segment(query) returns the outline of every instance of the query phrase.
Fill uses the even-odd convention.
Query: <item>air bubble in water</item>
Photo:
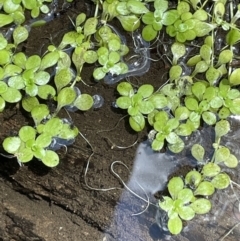
[[[100,95],[96,95],[98,94],[92,96],[94,101],[93,108],[96,109],[101,108],[103,106],[104,102],[104,98]]]

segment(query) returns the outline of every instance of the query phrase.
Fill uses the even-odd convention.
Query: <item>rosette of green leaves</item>
[[[19,90],[16,89],[8,86],[4,81],[0,81],[0,111],[1,113],[4,109],[6,104],[6,102],[11,103],[16,103],[20,101],[22,97],[22,96]]]
[[[118,6],[119,1],[117,0],[107,0],[103,2],[102,7],[101,21],[105,22],[110,21],[119,14],[116,9],[117,4]]]
[[[50,10],[47,4],[45,3],[50,3],[53,1],[51,0],[22,0],[22,3],[23,7],[31,11],[31,14],[32,18],[35,18],[39,16],[40,12],[47,14]]]
[[[6,66],[6,65],[11,63],[12,61],[13,52],[14,52],[16,47],[27,39],[29,34],[27,29],[24,27],[19,25],[19,26],[16,27],[13,32],[13,43],[8,43],[7,39],[1,34],[0,35],[0,66]]]
[[[218,114],[221,119],[225,119],[232,114],[237,115],[239,115],[240,113],[240,93],[237,89],[232,87],[230,82],[229,80],[233,80],[232,79],[231,76],[231,74],[229,79],[222,79],[219,85],[218,91],[219,105],[221,104]]]
[[[217,26],[203,21],[207,20],[207,13],[203,10],[193,14],[190,11],[190,7],[189,3],[181,1],[180,1],[177,7],[177,14],[181,17],[172,24],[167,26],[166,31],[171,37],[175,37],[176,40],[182,43],[189,40],[193,40],[197,37],[201,37],[205,36]]]
[[[109,49],[106,47],[100,47],[97,51],[98,60],[99,64],[103,67],[99,67],[95,69],[93,73],[93,78],[94,76],[95,80],[100,80],[104,78],[107,73],[109,73],[113,75],[118,75],[122,74],[127,73],[128,69],[128,67],[125,63],[121,61],[120,46],[121,48],[120,44],[116,45],[114,40],[109,47]]]
[[[74,24],[75,30],[69,32],[64,35],[62,40],[58,48],[59,49],[63,49],[67,47],[68,46],[74,47],[74,51],[72,55],[72,61],[74,64],[77,70],[77,74],[76,75],[78,76],[76,80],[81,80],[80,76],[84,63],[87,63],[92,64],[97,61],[97,55],[95,51],[91,50],[92,46],[90,40],[91,35],[92,35],[97,31],[97,27],[98,21],[97,17],[93,17],[89,18],[86,21],[86,14],[82,13],[77,16],[77,17]],[[71,63],[70,62],[68,66],[69,68]],[[64,66],[63,63],[62,66]]]
[[[143,24],[147,24],[146,25],[143,29],[142,34],[143,39],[147,41],[151,41],[157,37],[158,33],[162,28],[164,26],[168,26],[174,24],[174,23],[179,17],[178,12],[175,10],[168,10],[168,1],[164,0],[155,0],[154,3],[154,12],[149,11],[145,13],[142,17]]]
[[[67,141],[74,139],[75,139],[79,132],[77,127],[73,125],[72,124],[72,123],[65,119],[61,119],[57,117],[53,117],[46,122],[38,125],[37,128],[37,132],[40,134],[44,134],[50,136],[51,136],[51,138],[57,137],[61,139],[63,139]]]
[[[145,5],[147,4],[146,3],[138,1],[139,0],[129,0],[127,1],[119,1],[115,8],[115,15],[116,17],[120,22],[122,26],[126,31],[130,31],[130,32],[134,31],[139,28],[140,24],[140,15],[147,13],[149,10]]]
[[[50,145],[50,144],[52,140],[51,136],[43,133],[37,136],[37,134],[36,129],[30,126],[25,126],[21,128],[17,137],[8,137],[4,140],[3,145],[4,150],[13,155],[16,156],[20,164],[25,163],[31,161],[34,157],[41,160],[46,166],[51,167],[58,165],[59,161],[59,159],[58,154],[53,151],[45,149]]]
[[[153,141],[151,145],[153,150],[158,151],[160,151],[164,146],[167,141],[167,145],[168,149],[174,153],[178,153],[182,151],[184,147],[184,143],[180,137],[175,132],[175,131],[178,127],[180,123],[178,119],[176,118],[169,118],[169,116],[167,112],[163,111],[160,111],[156,112],[152,119],[153,126],[155,131],[156,131],[155,139]]]
[[[43,99],[47,99],[49,95],[51,96],[55,96],[56,92],[54,88],[51,86],[46,84],[50,81],[50,75],[49,73],[45,71],[40,69],[41,64],[42,62],[41,58],[37,55],[33,55],[28,58],[26,57],[24,53],[20,52],[13,56],[13,63],[18,66],[24,70],[21,74],[13,76],[8,79],[8,85],[13,88],[14,88],[18,90],[24,89],[27,95],[32,96],[32,97],[37,95]]]
[[[0,27],[13,23],[17,25],[18,25],[22,24],[25,20],[25,17],[23,9],[20,1],[4,0],[5,1],[1,1],[1,8],[4,12],[5,13],[0,13]]]
[[[184,187],[184,181],[179,177],[173,177],[168,184],[168,190],[171,197],[165,196],[163,197],[163,201],[160,201],[159,204],[160,208],[166,211],[168,215],[169,220],[168,221],[168,228],[171,233],[175,235],[179,234],[183,227],[182,220],[186,220],[186,221],[190,220],[194,218],[195,214],[204,214],[209,212],[211,208],[211,203],[208,199],[202,198],[196,199],[194,196],[193,191],[189,188]]]
[[[222,101],[217,98],[217,88],[213,87],[206,87],[205,83],[203,82],[195,82],[192,87],[192,91],[193,95],[191,96],[186,96],[184,100],[185,105],[186,107],[190,112],[188,117],[191,122],[196,124],[195,125],[196,129],[200,126],[200,122],[201,117],[207,125],[212,125],[216,123],[216,115],[214,112],[220,108],[222,104]],[[220,101],[221,103],[218,102]]]
[[[130,114],[129,122],[132,129],[139,132],[140,131],[145,127],[145,121],[144,114],[148,114],[154,110],[154,105],[149,101],[145,100],[145,98],[149,97],[153,92],[153,87],[150,85],[144,85],[139,88],[137,93],[134,93],[133,87],[127,82],[122,82],[117,86],[117,90],[121,96],[116,101],[117,106],[122,109],[127,109],[129,116]]]

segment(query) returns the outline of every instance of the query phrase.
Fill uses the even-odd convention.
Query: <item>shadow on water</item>
[[[168,152],[164,153],[153,152],[149,142],[144,142],[140,144],[137,150],[131,175],[127,184],[115,209],[113,220],[110,226],[106,231],[106,236],[105,241],[129,241],[142,240],[147,241],[154,240],[165,240],[214,241],[219,240],[235,225],[239,222],[240,213],[238,208],[238,195],[240,198],[240,191],[238,187],[234,187],[234,192],[230,187],[223,190],[219,190],[211,197],[212,205],[212,210],[207,215],[196,215],[193,220],[184,223],[184,228],[181,234],[177,236],[170,236],[167,227],[167,217],[165,212],[159,209],[155,193],[159,192],[162,194],[166,193],[166,185],[169,178],[176,175],[182,175],[180,170],[187,165],[193,168],[196,166],[196,161],[191,157],[190,152],[191,146],[196,143],[200,144],[206,149],[206,158],[210,159],[213,153],[212,149],[212,145],[214,138],[214,129],[211,127],[206,127],[201,130],[195,132],[190,138],[185,139],[186,149],[180,154],[174,155]],[[233,128],[224,139],[223,137],[222,143],[230,148],[233,154],[239,159],[240,155],[239,147],[240,145],[240,139],[239,120],[234,117],[229,120]],[[226,168],[222,165],[223,170],[228,174],[234,182],[239,183],[239,167],[232,169]],[[232,241],[239,240],[240,234],[240,229],[238,226],[224,241]],[[129,193],[128,187],[131,191]]]

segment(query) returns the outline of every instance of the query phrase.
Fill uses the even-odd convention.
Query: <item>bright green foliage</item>
[[[155,11],[153,12],[148,11],[148,12],[143,15],[142,20],[144,24],[146,24],[147,25],[143,28],[142,35],[145,41],[150,41],[156,38],[158,33],[162,28],[165,24],[165,26],[171,25],[179,18],[178,14],[176,10],[171,10],[167,11],[168,9],[168,1],[164,0],[155,0],[154,3],[154,7]]]

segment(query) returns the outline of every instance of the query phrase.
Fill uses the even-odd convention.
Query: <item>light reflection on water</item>
[[[215,241],[219,240],[235,225],[240,221],[240,215],[237,198],[232,189],[218,190],[211,198],[213,206],[211,211],[206,215],[196,215],[193,220],[189,221],[181,234],[174,237],[169,236],[164,227],[164,222],[166,226],[166,220],[164,221],[164,213],[161,213],[157,207],[157,199],[152,195],[157,192],[165,189],[168,176],[185,165],[189,165],[193,167],[196,163],[191,156],[189,151],[192,145],[196,143],[203,145],[206,151],[206,158],[211,158],[212,152],[212,143],[214,139],[214,129],[211,127],[207,127],[195,133],[189,138],[185,140],[187,149],[182,153],[177,155],[171,155],[171,153],[157,153],[152,151],[149,143],[145,142],[141,143],[137,150],[132,173],[127,185],[132,190],[144,199],[148,196],[151,203],[146,211],[138,215],[134,215],[144,210],[147,204],[127,191],[125,189],[116,207],[112,223],[106,232],[106,237],[105,241],[150,241],[154,240],[191,241]],[[226,137],[222,138],[222,144],[230,148],[232,153],[240,160],[240,118],[232,117],[228,120],[233,127]],[[228,173],[234,182],[240,183],[239,173],[240,168],[230,169],[222,166],[223,170]],[[240,234],[240,226],[232,231],[228,237],[223,240],[227,241],[235,241],[239,240]],[[240,188],[235,187],[234,190],[240,199]]]

